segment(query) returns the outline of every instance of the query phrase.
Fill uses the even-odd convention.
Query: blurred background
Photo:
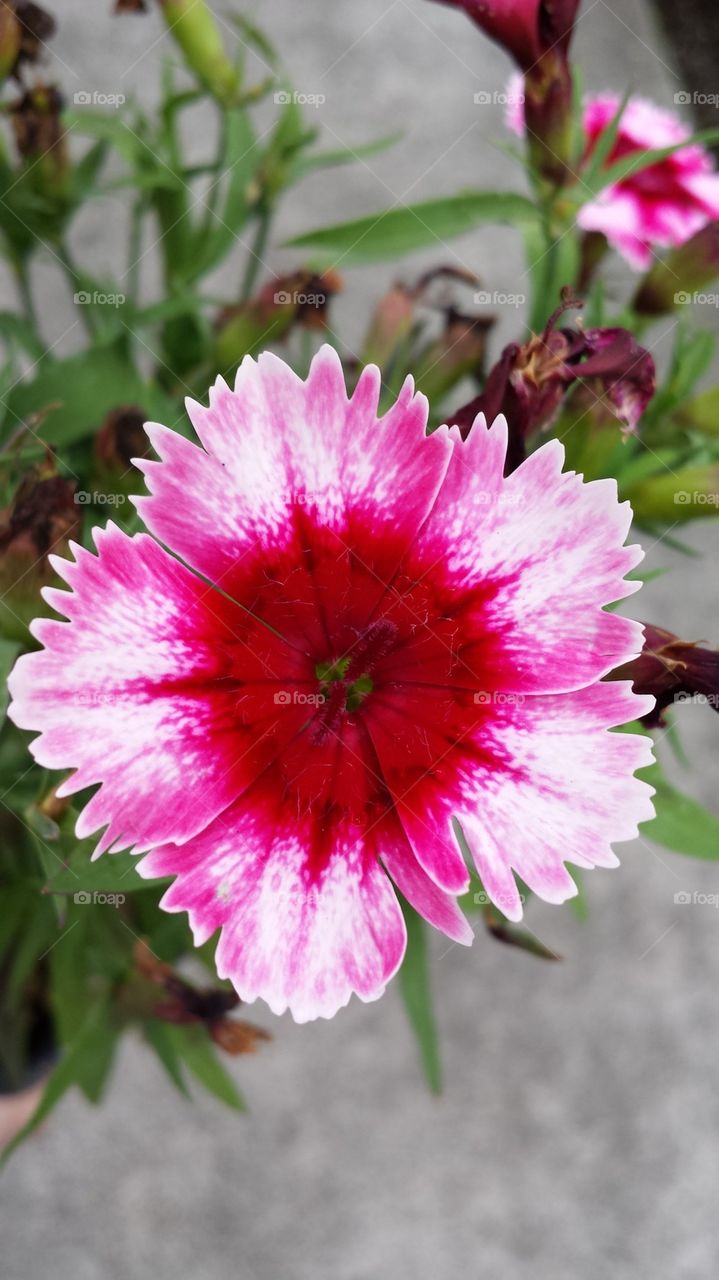
[[[581,923],[571,911],[533,903],[528,922],[565,959],[554,965],[502,946],[481,930],[471,951],[433,939],[434,990],[444,1058],[444,1094],[428,1094],[396,990],[372,1006],[354,1001],[331,1022],[298,1027],[258,1006],[251,1013],[275,1038],[256,1055],[230,1064],[250,1107],[246,1116],[226,1111],[206,1096],[189,1105],[172,1092],[147,1049],[126,1038],[106,1101],[96,1110],[74,1093],[12,1160],[0,1189],[2,1280],[175,1280],[224,1280],[232,1274],[264,1280],[433,1280],[453,1274],[565,1280],[709,1280],[719,1256],[716,1216],[719,910],[709,905],[677,905],[679,891],[719,893],[719,869],[639,843],[624,847],[621,870],[587,877],[590,917]],[[307,179],[282,206],[273,241],[263,254],[268,272],[293,268],[298,258],[280,244],[291,236],[321,224],[468,187],[515,188],[522,176],[506,153],[501,104],[476,105],[474,94],[504,89],[510,61],[455,12],[421,0],[243,0],[243,11],[272,33],[296,90],[323,99],[315,109],[325,146],[357,145],[396,129],[402,139],[389,151]],[[172,52],[158,15],[111,20],[109,0],[56,0],[59,31],[49,51],[51,73],[67,91],[134,95],[150,109],[157,100],[159,61]],[[648,3],[585,0],[573,49],[589,89],[631,89],[670,107],[687,83]],[[647,547],[649,566],[672,570],[643,589],[634,612],[685,636],[716,643],[716,537],[711,520],[681,534],[704,558],[683,556],[661,541]],[[344,274],[344,289],[334,304],[333,327],[349,352],[359,342],[370,308],[396,277],[411,281],[438,256],[426,254]],[[522,248],[513,232],[490,228],[451,243],[446,262],[475,271],[488,291],[521,292]],[[72,247],[99,276],[125,248],[125,212],[119,194],[86,207],[72,228]],[[688,704],[677,715],[694,769],[681,786],[715,807],[719,718]],[[46,340],[69,352],[81,345],[80,331],[67,318],[66,285],[48,258],[34,268]],[[521,317],[499,307],[492,354],[516,334]],[[143,288],[151,298],[158,261],[148,240],[142,262]],[[675,319],[669,315],[654,354],[665,357]],[[192,145],[203,151],[202,116],[192,119]],[[716,328],[716,309],[704,307],[697,324]],[[212,5],[224,24],[230,3]],[[616,288],[627,270],[615,262]]]

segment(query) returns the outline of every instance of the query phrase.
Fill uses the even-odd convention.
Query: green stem
[[[33,329],[37,332],[39,328],[37,315],[32,294],[27,258],[16,258],[13,263],[14,273],[24,316]]]
[[[241,290],[241,301],[247,301],[252,293],[261,268],[269,237],[272,217],[270,210],[265,209],[260,214],[254,241],[247,262]]]
[[[84,292],[82,285],[82,278],[66,245],[62,242],[58,242],[55,247],[55,256],[62,266],[73,294],[74,303],[78,293]],[[91,304],[77,304],[80,309],[80,317],[89,336],[94,338],[97,328]]]
[[[145,209],[143,200],[138,200],[133,206],[130,218],[128,241],[128,265],[126,275],[128,296],[133,306],[137,305],[137,298],[139,282],[139,270],[141,253],[142,223]]]

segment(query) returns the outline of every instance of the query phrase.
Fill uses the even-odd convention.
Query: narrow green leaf
[[[157,387],[146,383],[126,358],[111,346],[91,349],[66,359],[46,362],[34,377],[13,387],[8,400],[12,422],[23,421],[32,413],[44,413],[35,433],[53,446],[60,447],[76,442],[99,428],[107,414],[119,404],[137,403],[149,417],[172,422],[176,414],[175,404]]]
[[[402,136],[400,133],[393,133],[367,143],[344,147],[302,156],[296,162],[294,173],[297,180],[322,169],[350,164],[368,157],[378,154],[396,144]]]
[[[514,193],[468,192],[463,194],[426,201],[412,206],[402,206],[304,234],[289,241],[289,246],[312,251],[324,259],[330,258],[354,264],[383,260],[430,246],[443,246],[447,240],[470,231],[481,223],[507,223],[525,226],[538,220],[538,211],[528,198]]]
[[[167,1031],[177,1053],[188,1069],[205,1088],[222,1102],[238,1111],[246,1111],[246,1105],[234,1082],[220,1062],[205,1027],[195,1026],[168,1026]]]
[[[583,182],[592,187],[596,182],[616,142],[622,118],[626,109],[632,90],[627,90],[616,111],[606,128],[599,137],[591,153],[588,165],[582,176]]]
[[[172,1038],[168,1033],[168,1025],[156,1019],[148,1019],[143,1026],[143,1035],[156,1054],[167,1074],[176,1088],[186,1098],[190,1100],[191,1096],[183,1077],[180,1057]]]
[[[402,903],[407,931],[407,950],[399,974],[399,985],[409,1022],[416,1038],[423,1068],[430,1089],[437,1094],[441,1092],[442,1076],[438,1036],[433,1012],[425,928],[424,922],[408,904]]]
[[[105,996],[92,1005],[88,1011],[81,1030],[73,1042],[66,1050],[49,1078],[36,1111],[20,1132],[4,1150],[0,1159],[0,1164],[4,1164],[21,1143],[37,1128],[69,1089],[80,1082],[84,1061],[97,1051],[98,1041],[107,1035],[109,1012],[107,1001]]]
[[[675,852],[702,859],[719,860],[719,817],[706,809],[698,802],[676,790],[664,777],[659,764],[654,764],[637,775],[655,787],[656,793],[653,799],[657,816],[641,825],[642,835]]]
[[[589,194],[593,196],[605,189],[639,173],[643,170],[670,157],[679,151],[696,144],[713,145],[719,142],[719,129],[715,128],[701,131],[682,141],[666,147],[650,149],[634,152],[621,158],[611,165],[594,175],[590,182],[585,174],[569,195],[573,194],[579,204],[586,204]]]

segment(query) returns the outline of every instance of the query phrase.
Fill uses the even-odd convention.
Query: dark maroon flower
[[[556,50],[566,57],[580,0],[440,0],[441,3],[461,8],[482,30],[511,54],[524,72],[529,71],[549,50]]]
[[[461,8],[484,32],[508,51],[524,73],[524,111],[530,155],[536,168],[549,180],[560,184],[567,176],[567,165],[571,147],[572,78],[568,62],[568,52],[580,0],[441,0],[439,2]]]
[[[649,727],[663,726],[664,712],[671,704],[696,698],[705,702],[719,712],[719,650],[706,648],[696,642],[686,641],[662,628],[645,623],[645,637],[643,649],[639,656],[612,673],[612,679],[632,679],[635,692],[649,694],[656,698],[656,706],[642,721]]]
[[[536,430],[549,425],[555,416],[568,389],[579,382],[593,409],[598,406],[604,417],[618,421],[625,430],[634,431],[655,390],[656,374],[653,358],[627,330],[618,327],[583,329],[557,329],[557,321],[567,308],[579,305],[575,299],[567,298],[550,318],[542,334],[533,336],[526,344],[509,344],[490,372],[484,390],[450,419],[466,437],[478,413],[484,413],[489,423],[502,413],[510,423],[510,447],[507,459],[507,473],[515,469],[525,457],[525,439]]]

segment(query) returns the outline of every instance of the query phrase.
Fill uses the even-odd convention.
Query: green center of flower
[[[374,681],[371,673],[378,662],[391,651],[398,633],[396,625],[387,619],[382,619],[370,625],[358,638],[351,650],[341,658],[322,661],[316,664],[315,673],[320,685],[320,692],[324,701],[313,727],[315,742],[322,742],[330,732],[336,731],[343,714],[356,712],[374,688]]]
[[[374,683],[369,673],[364,673],[349,683],[347,675],[351,662],[350,656],[331,662],[321,662],[316,665],[315,672],[320,684],[320,691],[326,703],[343,688],[345,696],[345,707],[348,712],[356,711],[361,704],[374,687]]]

